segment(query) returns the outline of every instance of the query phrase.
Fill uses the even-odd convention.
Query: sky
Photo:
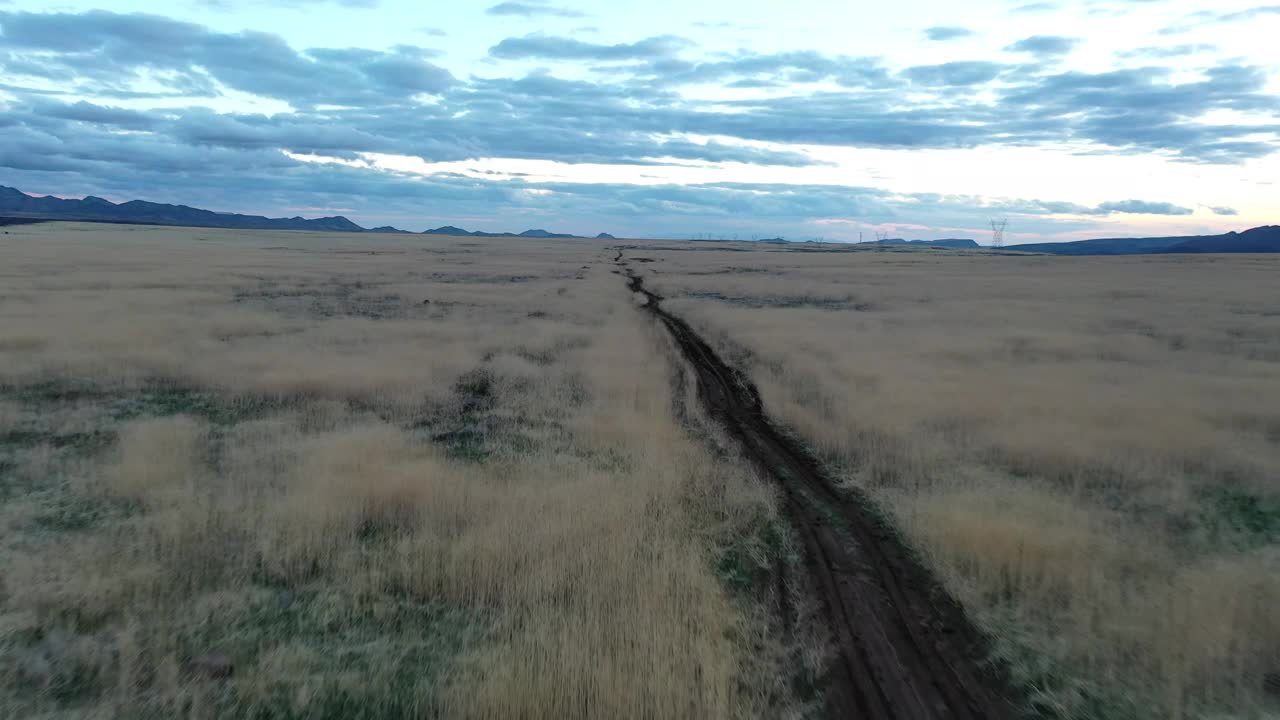
[[[970,0],[898,0],[882,3],[805,0],[489,1],[444,3],[398,0],[0,0],[0,183],[34,194],[182,203],[218,210],[282,216],[344,215],[367,227],[388,224],[416,231],[447,224],[488,231],[546,230],[631,237],[776,237],[846,241],[889,237],[991,239],[990,220],[1008,219],[1007,243],[1139,235],[1209,234],[1280,222],[1280,5],[1257,0]]]

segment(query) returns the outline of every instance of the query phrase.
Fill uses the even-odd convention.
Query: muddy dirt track
[[[866,720],[955,718],[964,719],[1015,717],[1004,682],[979,664],[983,653],[980,638],[961,610],[872,512],[866,500],[835,489],[815,459],[771,424],[754,387],[729,368],[685,321],[661,308],[661,297],[644,289],[643,278],[627,269],[630,289],[647,297],[646,309],[664,324],[696,376],[698,395],[707,412],[738,444],[743,454],[782,487],[785,512],[802,544],[806,579],[820,601],[820,612],[838,652],[827,671],[823,689],[829,717]]]

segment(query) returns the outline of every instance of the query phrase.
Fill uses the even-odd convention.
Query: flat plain
[[[637,276],[755,387],[772,422],[821,460],[845,490],[865,494],[989,639],[989,662],[1007,676],[1026,712],[1045,717],[1262,717],[1275,710],[1280,651],[1280,299],[1272,287],[1280,262],[1263,257],[1056,258],[921,250],[886,252],[804,245],[499,239],[206,230],[53,223],[12,228],[0,241],[0,715],[19,717],[810,717],[822,714],[822,678],[834,654],[805,581],[772,582],[803,561],[779,493],[696,404],[697,380],[622,273]]]

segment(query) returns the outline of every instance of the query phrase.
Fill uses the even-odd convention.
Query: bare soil
[[[645,309],[664,324],[697,377],[699,397],[709,415],[739,444],[743,454],[781,487],[786,514],[802,544],[804,571],[819,600],[821,615],[838,653],[828,667],[823,689],[829,717],[866,719],[1009,718],[1016,716],[1007,683],[1000,673],[984,663],[986,644],[960,608],[877,514],[868,500],[857,493],[837,489],[817,462],[805,449],[777,429],[764,412],[757,390],[724,362],[686,322],[662,308],[661,297],[645,289],[642,277],[627,269],[630,289],[647,297]],[[626,268],[621,251],[615,261]]]

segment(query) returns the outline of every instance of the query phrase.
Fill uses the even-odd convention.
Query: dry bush
[[[933,252],[646,251],[660,260],[648,281],[756,380],[770,412],[797,431],[852,483],[874,492],[988,631],[1044,713],[1064,717],[1253,717],[1275,709],[1266,689],[1280,671],[1280,485],[1280,313],[1272,287],[1280,264],[1273,257],[1052,258]]]

